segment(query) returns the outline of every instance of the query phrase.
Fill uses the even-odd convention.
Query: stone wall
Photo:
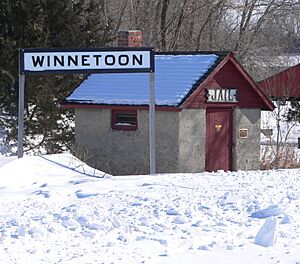
[[[111,110],[107,109],[76,109],[75,116],[75,140],[79,155],[85,153],[82,158],[90,165],[113,175],[142,174],[149,174],[149,118],[148,111],[142,110],[137,110],[138,128],[136,131],[120,131],[111,129]],[[157,172],[176,172],[178,161],[178,112],[156,111],[155,121],[156,125],[156,130]]]
[[[260,109],[239,109],[235,108],[233,116],[233,170],[256,170],[260,168],[260,133],[261,113]],[[248,138],[240,138],[239,129],[248,129]]]
[[[183,109],[179,114],[180,123],[179,126],[179,172],[199,172],[204,171],[205,167],[205,146],[206,126],[206,122],[205,109]]]
[[[144,174],[149,174],[149,117],[147,110],[137,110],[138,126],[137,131],[120,131],[111,129],[111,110],[107,109],[76,109],[75,128],[75,138],[77,149],[75,154],[90,165],[113,175]],[[180,112],[164,111],[156,111],[156,168],[157,173],[178,172],[200,172],[205,170],[206,109],[184,109]],[[259,169],[260,147],[260,109],[241,109],[235,108],[233,114],[233,145],[232,150],[233,158],[232,162],[233,170],[246,170]],[[240,138],[239,133],[239,129],[248,129],[248,138]]]

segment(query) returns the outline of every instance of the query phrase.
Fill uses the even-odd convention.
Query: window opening
[[[112,110],[112,129],[117,130],[136,130],[137,128],[137,111],[133,111],[123,110],[125,111],[119,110]]]

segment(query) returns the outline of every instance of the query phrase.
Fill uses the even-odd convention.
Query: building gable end
[[[237,61],[231,53],[224,59],[198,87],[190,97],[182,104],[181,108],[205,108],[210,106],[213,104],[207,102],[207,94],[209,89],[237,89],[237,102],[231,102],[213,103],[214,106],[231,107],[235,106],[241,108],[256,108],[266,110],[273,110],[274,106],[272,103],[264,93],[242,67]]]

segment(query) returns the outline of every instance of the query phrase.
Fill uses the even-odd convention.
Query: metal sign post
[[[18,117],[18,148],[17,155],[18,153],[18,158],[22,158],[23,156],[23,147],[24,129],[24,93],[25,79],[25,75],[23,74],[19,74],[19,98]]]
[[[75,73],[126,73],[149,72],[149,93],[150,97],[149,104],[149,133],[150,155],[150,174],[155,174],[156,167],[155,146],[155,110],[154,87],[154,70],[155,72],[154,52],[154,48],[137,47],[133,48],[105,48],[101,49],[97,48],[84,49],[80,48],[74,49],[37,49],[29,48],[20,50],[19,59],[19,102],[18,125],[18,158],[23,157],[24,120],[24,96],[25,74],[54,73],[66,74]]]
[[[150,86],[149,93],[150,97],[149,110],[149,133],[150,151],[150,173],[151,175],[155,174],[156,170],[156,160],[155,141],[155,100],[154,81],[154,74],[153,72],[149,74],[149,79]]]

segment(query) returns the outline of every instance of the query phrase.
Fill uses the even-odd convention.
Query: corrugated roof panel
[[[217,61],[219,55],[211,54],[200,54],[198,55],[155,55],[155,99],[156,105],[177,106],[191,90],[196,82],[204,76]],[[67,102],[98,104],[137,105],[147,105],[149,102],[149,73],[119,73],[117,74],[92,74],[77,87],[70,96],[66,98]]]

